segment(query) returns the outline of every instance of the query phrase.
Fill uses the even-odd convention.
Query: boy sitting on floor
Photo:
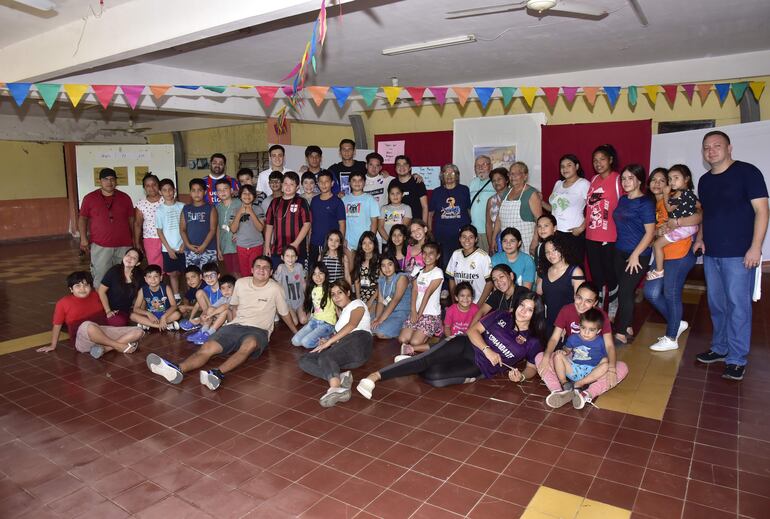
[[[231,275],[225,275],[218,280],[219,292],[219,297],[204,310],[201,315],[196,321],[202,326],[200,331],[187,337],[187,341],[199,345],[205,343],[211,335],[215,333],[221,326],[233,319],[233,314],[229,306],[230,299],[232,295],[236,279]],[[207,285],[203,290],[199,291],[208,300],[207,294],[203,293],[211,285]]]
[[[98,295],[92,288],[93,280],[91,274],[85,271],[76,271],[67,276],[67,284],[71,294],[60,299],[56,304],[53,317],[52,337],[50,346],[38,348],[37,352],[48,352],[56,350],[62,327],[65,323],[71,336],[71,342],[77,351],[84,353],[88,352],[95,358],[101,357],[105,352],[113,350],[125,353],[132,353],[137,350],[139,340],[145,332],[133,326],[114,327],[104,325],[106,316]]]
[[[162,274],[160,266],[152,264],[145,269],[144,283],[141,290],[137,294],[132,314],[129,318],[141,328],[147,330],[153,328],[172,331],[180,329],[178,321],[181,317],[170,287],[162,283]]]
[[[187,288],[185,291],[181,304],[178,305],[178,309],[182,315],[190,314],[190,318],[194,317],[197,312],[195,306],[197,302],[196,295],[198,290],[203,288],[202,274],[200,268],[194,265],[191,265],[185,268],[185,279]],[[180,323],[181,328],[185,331],[191,330],[196,327],[189,323],[188,319],[184,319]],[[186,323],[189,327],[185,327]]]

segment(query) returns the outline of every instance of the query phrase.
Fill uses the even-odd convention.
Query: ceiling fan
[[[446,12],[446,18],[451,19],[479,16],[511,11],[526,10],[531,14],[538,17],[550,14],[575,15],[579,17],[594,19],[600,19],[605,17],[609,14],[604,8],[580,1],[564,0],[524,0],[513,3],[493,5],[482,7],[465,9]]]
[[[116,128],[104,128],[99,131],[105,132],[109,132],[124,133],[132,135],[136,134],[140,134],[153,128],[149,127],[136,127],[133,118],[129,117],[127,125],[128,126]]]

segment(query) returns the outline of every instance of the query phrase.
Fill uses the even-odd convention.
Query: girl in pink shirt
[[[444,333],[445,337],[449,337],[466,334],[475,314],[478,310],[478,305],[473,303],[474,293],[473,288],[470,283],[465,281],[457,284],[454,293],[457,302],[453,304],[446,310],[444,322]]]

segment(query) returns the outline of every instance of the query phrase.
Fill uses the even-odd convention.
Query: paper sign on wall
[[[399,155],[403,155],[405,150],[405,140],[399,140],[397,141],[379,141],[377,148],[377,152],[384,157],[384,164],[394,164],[395,158]]]
[[[440,177],[440,172],[441,168],[438,166],[425,166],[423,167],[412,167],[412,173],[421,175],[423,177],[425,186],[427,190],[432,190],[441,186]]]
[[[116,172],[117,177],[116,180],[116,186],[128,186],[128,168],[124,166],[115,166],[111,168]],[[99,187],[101,186],[100,179],[99,177],[102,169],[110,166],[102,166],[98,167],[94,167],[93,170],[94,186]]]
[[[143,185],[143,180],[145,175],[149,173],[149,166],[134,166],[134,179],[136,185]]]

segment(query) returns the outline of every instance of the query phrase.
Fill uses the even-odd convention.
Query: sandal
[[[138,348],[138,341],[134,341],[136,342],[131,342],[127,344],[127,347],[121,352],[125,354],[130,354],[135,352]]]
[[[402,343],[400,353],[401,351],[401,355],[404,355],[411,356],[415,354],[415,350],[414,349],[411,345],[407,344],[403,344]]]

